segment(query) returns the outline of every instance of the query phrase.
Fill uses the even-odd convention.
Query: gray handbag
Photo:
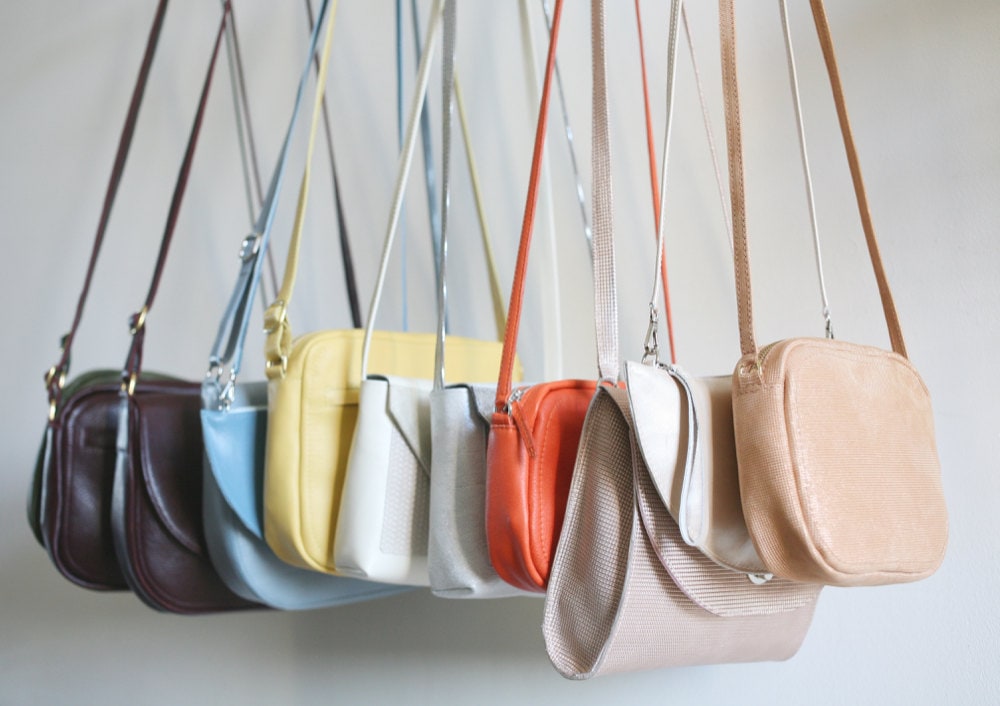
[[[498,598],[525,594],[502,580],[492,567],[487,546],[485,520],[487,439],[496,393],[496,384],[457,384],[445,386],[444,371],[446,290],[445,281],[452,99],[451,89],[454,54],[454,8],[446,8],[445,20],[443,142],[444,158],[442,168],[442,246],[438,253],[439,282],[438,295],[439,314],[434,387],[430,395],[431,455],[428,554],[428,570],[431,589],[436,596],[450,598]],[[488,267],[493,283],[497,280],[479,192],[475,189]],[[492,286],[498,336],[502,336],[504,326],[503,307],[498,286]],[[466,148],[474,185],[477,181],[467,139]],[[464,114],[461,104],[461,95],[456,89],[460,117]]]

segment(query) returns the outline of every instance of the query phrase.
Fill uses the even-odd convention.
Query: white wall
[[[997,387],[1000,148],[997,68],[1000,4],[986,0],[830,1],[829,11],[876,225],[912,357],[932,391],[951,526],[949,554],[939,573],[922,583],[885,588],[825,591],[803,650],[788,663],[668,670],[573,684],[560,679],[547,663],[540,635],[541,601],[450,602],[416,594],[338,610],[186,618],[155,614],[129,594],[103,595],[76,588],[60,577],[28,533],[22,508],[46,409],[41,379],[71,318],[115,145],[154,2],[64,3],[0,3],[0,211],[3,215],[3,443],[7,458],[0,479],[0,703],[466,703],[634,701],[711,704],[999,703],[1000,699],[1000,489]],[[217,17],[217,2],[173,0],[73,367],[120,366],[127,343],[125,320],[143,297]],[[739,28],[757,329],[760,340],[822,332],[776,5],[742,2]],[[226,76],[219,76],[159,301],[149,318],[146,367],[198,378],[235,272],[234,254],[247,226]],[[365,300],[373,282],[395,166],[392,2],[341,2],[330,91],[347,212]],[[731,267],[687,57],[681,62],[677,133],[669,188],[671,272],[681,361],[696,372],[726,373],[738,356]],[[533,115],[525,99],[516,2],[460,4],[459,57],[503,277],[511,275],[530,156]],[[806,2],[791,1],[831,294],[839,338],[882,345],[887,341]],[[632,2],[611,0],[609,38],[623,354],[640,355],[651,269],[651,228]],[[266,165],[274,163],[306,37],[301,3],[237,2],[258,137]],[[551,141],[568,375],[594,376],[589,275],[564,144],[558,133]],[[324,161],[319,160],[305,256],[292,316],[295,331],[347,325]],[[454,329],[482,337],[492,335],[470,191],[456,153],[452,256]],[[589,14],[584,2],[567,3],[560,58],[582,163],[589,174]],[[432,313],[423,192],[409,198],[412,326],[430,330]],[[717,139],[723,136],[714,5],[692,2],[691,17]],[[666,3],[644,3],[656,125],[662,125]],[[531,282],[521,349],[530,376],[540,376],[538,286]],[[302,157],[300,139],[275,236],[282,253]],[[398,326],[399,289],[393,282],[384,327]],[[254,331],[248,369],[261,374],[260,336]],[[439,86],[433,86],[432,111],[440,119]]]

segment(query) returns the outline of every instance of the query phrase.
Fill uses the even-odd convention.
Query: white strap
[[[375,288],[369,309],[363,342],[361,368],[361,380],[366,379],[371,341],[384,287],[392,246],[398,229],[403,199],[415,148],[417,129],[429,82],[432,55],[434,51],[445,0],[435,0],[432,9],[424,42],[423,52],[418,70],[416,89],[412,98],[410,112],[406,127],[404,144],[397,171],[397,179]]]
[[[807,151],[795,60],[787,12],[786,0],[779,0],[779,4],[787,57],[789,76],[793,98],[801,157],[805,181],[813,240],[815,261],[819,281],[827,339],[834,337],[831,311],[825,281],[812,180]]]

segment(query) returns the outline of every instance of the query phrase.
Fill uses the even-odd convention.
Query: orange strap
[[[545,140],[558,36],[564,0],[556,0],[553,17],[542,92],[540,103],[529,183],[507,318],[504,345],[496,396],[496,410],[502,410],[512,390],[512,378],[522,306],[528,254],[530,247],[538,196],[538,191]]]
[[[657,240],[657,226],[660,221],[660,202],[657,163],[655,153],[655,142],[650,104],[644,48],[644,42],[639,0],[635,0],[635,11],[637,26],[644,102],[650,173],[650,178],[654,218],[653,238]],[[666,250],[664,249],[660,263],[660,269],[670,351],[670,357],[672,364],[677,362],[673,324],[672,311],[669,290]]]

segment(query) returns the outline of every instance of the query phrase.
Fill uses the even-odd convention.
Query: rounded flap
[[[633,451],[633,458],[637,506],[645,533],[661,563],[682,592],[695,603],[706,610],[721,617],[735,617],[778,614],[796,609],[814,600],[822,586],[774,578],[758,584],[750,575],[725,568],[709,558],[698,549],[685,543],[677,525],[661,501],[640,453]]]
[[[163,525],[174,539],[194,554],[203,555],[202,506],[202,484],[203,446],[200,418],[200,385],[182,382],[169,391],[139,392],[133,399],[133,411],[137,414],[136,434],[129,440],[133,442],[138,438],[140,445],[138,456],[149,499]]]
[[[201,410],[201,420],[208,467],[226,503],[246,529],[259,539],[263,540],[263,481],[265,454],[267,406],[233,408],[226,410]]]

